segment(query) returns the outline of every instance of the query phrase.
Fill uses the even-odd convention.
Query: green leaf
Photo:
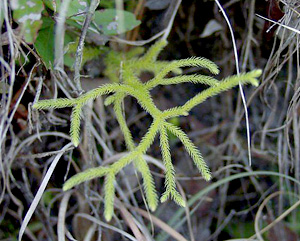
[[[56,12],[56,1],[50,0],[43,0],[44,5],[53,11]]]
[[[34,42],[34,46],[37,52],[38,53],[47,69],[49,69],[52,67],[54,60],[54,22],[53,20],[51,24],[47,21],[48,22],[44,22],[45,28],[44,25],[40,31],[39,30],[38,36],[35,43]]]
[[[68,5],[68,10],[66,14],[67,17],[71,17],[77,20],[83,20],[84,15],[77,16],[77,15],[85,12],[88,5],[89,5],[87,0],[71,0],[69,6]],[[61,5],[61,0],[43,0],[44,4],[50,9],[55,12],[59,12]]]
[[[46,68],[49,69],[53,67],[54,59],[54,36],[55,32],[54,26],[55,22],[48,18],[43,18],[43,24],[38,34],[36,41],[35,40],[34,46],[37,52],[41,58]],[[65,36],[65,40],[64,42],[66,46],[69,42],[71,42],[72,39],[66,32]]]
[[[97,24],[98,28],[103,31],[104,35],[114,35],[123,33],[131,30],[137,26],[141,23],[139,20],[136,20],[135,15],[129,12],[120,10],[112,9],[107,9],[103,10],[100,10],[95,12],[95,14],[94,23]]]
[[[58,9],[61,3],[61,1],[59,0],[43,0],[44,5],[50,9],[55,12],[57,12]]]
[[[115,5],[115,1],[107,0],[101,0],[99,5],[100,7],[108,9],[109,8],[113,8]]]
[[[88,4],[87,0],[72,0],[68,8],[67,15],[67,17],[72,17],[72,19],[74,19],[78,20],[83,21],[85,16],[84,15],[86,14],[81,14],[85,12],[89,4]]]
[[[41,17],[41,13],[44,9],[44,6],[42,1],[38,0],[20,0],[15,2],[12,6],[14,11],[13,12],[13,16],[14,20],[20,24],[21,26],[22,31],[24,35],[24,38],[27,43],[34,43],[35,40],[37,36],[38,31],[40,28],[42,24]]]

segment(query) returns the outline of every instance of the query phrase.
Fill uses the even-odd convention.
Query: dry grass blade
[[[145,236],[141,233],[137,225],[136,225],[133,217],[132,214],[130,214],[123,204],[122,204],[117,198],[115,202],[120,210],[122,217],[123,215],[124,220],[128,225],[132,231],[136,239],[140,241],[145,241],[147,240]]]
[[[262,211],[266,206],[266,205],[270,200],[276,196],[281,195],[284,193],[282,191],[278,191],[278,192],[273,193],[266,198],[264,200],[261,205],[260,205],[255,217],[255,235],[252,236],[248,239],[252,239],[256,237],[257,237],[258,240],[262,241],[264,240],[262,236],[262,234],[268,231],[269,230],[282,220],[293,211],[300,205],[300,199],[289,208],[277,218],[268,225],[262,229],[259,228],[259,221],[261,217],[262,219]]]
[[[161,220],[150,213],[147,212],[139,208],[132,207],[132,209],[136,211],[142,215],[144,217],[150,220],[157,226],[163,230],[171,236],[176,240],[181,241],[187,241],[187,239],[185,238],[179,233],[174,229],[171,227],[166,223]]]
[[[264,176],[274,176],[284,178],[295,183],[295,185],[300,186],[300,182],[296,179],[290,176],[275,172],[265,171],[253,171],[249,172],[244,172],[232,175],[231,175],[212,184],[200,191],[189,199],[187,205],[190,206],[194,205],[194,204],[210,192],[215,189],[225,184],[234,180],[239,179],[246,177],[257,176],[263,175]],[[182,221],[182,215],[184,214],[185,210],[183,209],[179,209],[173,216],[173,217],[169,219],[168,225],[173,226],[171,227],[177,228],[182,224],[181,219]],[[162,234],[160,234],[160,236],[159,240],[166,240],[166,235]]]
[[[249,161],[249,165],[250,167],[252,163],[251,150],[250,130],[248,113],[247,104],[245,96],[242,85],[240,83],[239,85],[240,93],[242,100],[244,108],[245,114],[246,123],[247,137],[248,155]],[[236,71],[238,76],[240,74],[239,65],[238,54],[236,44],[236,42],[231,24],[223,8],[219,2],[220,1],[216,0],[215,1],[220,9],[228,25],[231,35],[232,40],[233,48],[235,59]],[[238,121],[238,112],[235,117],[235,126],[237,126],[236,122]]]
[[[68,149],[74,144],[70,143],[69,143],[62,148],[60,153],[56,156],[48,169],[44,178],[27,212],[23,220],[19,233],[18,240],[21,241],[25,230],[42,196],[45,190],[50,178],[51,177],[58,162],[67,149]]]
[[[69,191],[65,193],[60,204],[58,215],[57,229],[57,233],[58,241],[65,241],[65,219],[67,208],[68,202],[71,196],[72,192],[73,191]]]
[[[195,241],[195,237],[194,236],[192,222],[191,217],[190,208],[187,204],[184,208],[185,210],[187,222],[188,227],[189,231],[190,239],[191,241]],[[186,203],[187,201],[186,194],[179,182],[177,180],[177,184],[179,191],[183,198]]]
[[[106,223],[99,220],[87,214],[81,213],[79,213],[74,216],[76,217],[81,217],[85,219],[89,220],[94,223],[101,226],[114,231],[119,233],[130,240],[135,241],[139,241],[136,238],[122,230]]]
[[[255,15],[263,19],[271,22],[285,28],[294,32],[298,34],[300,34],[300,30],[297,29],[286,25],[272,20],[273,19],[266,18],[258,14]]]

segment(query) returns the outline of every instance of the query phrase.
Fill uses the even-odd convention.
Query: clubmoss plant
[[[82,109],[87,102],[103,95],[108,95],[105,101],[105,105],[112,105],[118,122],[122,131],[129,154],[107,167],[102,166],[86,170],[68,179],[63,187],[65,191],[85,181],[98,177],[105,177],[104,189],[105,193],[105,206],[104,213],[106,220],[110,220],[113,214],[115,189],[114,184],[118,172],[131,162],[141,174],[147,201],[149,206],[152,211],[156,209],[158,202],[154,181],[147,163],[143,156],[154,142],[155,137],[159,135],[162,158],[165,168],[165,190],[160,199],[162,203],[171,198],[181,206],[185,206],[185,201],[177,190],[175,180],[175,170],[171,158],[169,141],[167,132],[171,133],[180,140],[205,180],[211,180],[211,173],[200,152],[182,129],[167,120],[180,116],[187,116],[190,110],[210,97],[232,88],[240,83],[258,85],[258,78],[261,74],[261,70],[256,70],[237,76],[232,76],[220,81],[210,76],[196,74],[192,75],[180,75],[167,78],[169,72],[180,74],[182,67],[202,67],[207,69],[213,74],[219,74],[218,67],[211,61],[204,58],[196,57],[168,62],[157,60],[157,56],[166,45],[166,41],[157,41],[142,57],[137,56],[144,51],[140,48],[133,49],[124,56],[118,53],[112,52],[108,55],[106,60],[107,66],[106,73],[114,83],[102,85],[74,99],[40,100],[33,107],[37,109],[48,109],[72,107],[70,135],[75,146],[78,146],[80,139],[80,122]],[[186,82],[206,84],[208,88],[194,96],[183,105],[165,110],[157,109],[149,91],[159,85],[172,85]],[[140,142],[136,145],[122,113],[122,102],[127,95],[134,97],[145,111],[153,117],[153,122]],[[154,77],[144,84],[138,77],[142,71],[150,71],[154,73]]]

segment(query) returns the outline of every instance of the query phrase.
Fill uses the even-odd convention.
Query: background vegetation
[[[0,85],[1,102],[0,119],[0,173],[1,177],[0,194],[0,240],[15,240],[24,231],[23,240],[265,240],[298,240],[300,236],[299,221],[300,217],[299,198],[300,177],[299,94],[300,76],[299,45],[299,4],[297,0],[241,1],[214,1],[169,1],[141,0],[135,1],[75,0],[71,1],[3,0],[0,4],[0,65],[1,80]],[[151,212],[145,201],[141,177],[130,165],[118,174],[115,182],[116,196],[113,219],[108,223],[103,217],[104,179],[94,179],[78,186],[67,192],[62,192],[62,184],[71,176],[89,168],[108,165],[128,154],[123,137],[112,108],[105,106],[101,97],[86,106],[81,125],[81,141],[77,149],[71,144],[69,135],[71,108],[37,111],[31,106],[40,99],[74,98],[91,89],[114,80],[107,78],[116,70],[105,61],[111,50],[118,51],[123,57],[137,46],[147,48],[161,36],[168,40],[168,44],[159,56],[159,60],[175,60],[195,56],[209,58],[218,65],[220,70],[218,80],[236,73],[236,52],[238,57],[238,66],[241,73],[261,68],[263,72],[259,87],[244,86],[243,91],[247,101],[251,138],[251,167],[249,161],[245,113],[239,87],[209,99],[192,110],[190,116],[170,119],[171,123],[183,129],[199,149],[212,172],[212,180],[208,182],[204,180],[194,166],[182,143],[169,133],[171,153],[176,173],[177,189],[188,204],[184,209],[171,201],[159,203],[156,212]],[[155,104],[162,110],[183,104],[197,93],[205,89],[204,85],[187,83],[183,85],[161,86],[151,91]],[[123,114],[132,133],[134,142],[138,143],[153,121],[133,98],[125,98]],[[164,169],[158,139],[143,157],[150,166],[159,196],[164,192]],[[195,67],[183,69],[184,74],[208,74],[205,70]],[[140,77],[145,82],[154,76],[148,72],[143,72]],[[281,27],[257,15],[261,15],[281,24]],[[230,22],[229,26],[224,15],[220,10],[224,10]],[[234,40],[230,31],[230,26],[234,33]]]

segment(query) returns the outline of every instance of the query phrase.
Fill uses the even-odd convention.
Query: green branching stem
[[[161,112],[156,106],[154,103],[149,91],[143,86],[140,86],[135,88],[135,90],[138,103],[142,106],[144,110],[150,114],[153,118],[160,115],[161,113]]]
[[[154,119],[146,134],[144,136],[139,144],[136,149],[140,154],[145,154],[154,141],[156,135],[160,127],[162,120],[159,118],[155,118],[157,119]]]
[[[64,98],[52,100],[41,100],[34,104],[33,108],[40,109],[54,109],[58,108],[71,107],[76,105],[80,103],[81,105],[82,106],[86,104],[89,100],[93,100],[102,95],[108,94],[113,92],[117,92],[119,91],[125,93],[134,93],[134,89],[129,86],[123,87],[122,85],[118,84],[106,84],[108,85],[103,85],[86,93],[75,99],[68,99]]]
[[[129,151],[133,151],[135,149],[135,145],[130,131],[126,123],[126,121],[123,115],[122,108],[122,104],[123,100],[126,95],[127,94],[117,93],[114,97],[114,110],[116,117],[117,120],[121,130],[124,137],[127,148]]]
[[[107,66],[105,73],[114,83],[99,86],[75,99],[40,100],[32,106],[37,109],[51,109],[72,107],[70,132],[71,138],[75,146],[79,145],[80,135],[80,123],[82,108],[89,102],[103,95],[108,95],[105,101],[105,105],[112,105],[129,153],[108,167],[99,167],[86,170],[72,177],[64,184],[63,189],[65,191],[85,181],[100,177],[105,177],[105,207],[104,214],[106,219],[110,220],[113,214],[115,189],[114,184],[117,174],[127,165],[133,162],[135,166],[142,176],[144,188],[149,206],[152,211],[156,209],[158,200],[153,179],[148,165],[143,156],[153,143],[158,132],[160,133],[160,145],[162,157],[165,168],[165,191],[161,198],[162,203],[170,198],[183,207],[186,203],[176,188],[175,171],[171,158],[170,148],[167,131],[169,131],[180,140],[205,180],[211,180],[211,173],[200,152],[188,137],[185,132],[175,125],[167,122],[167,119],[182,116],[187,116],[190,110],[204,101],[208,98],[241,84],[259,85],[257,79],[261,74],[261,70],[256,70],[243,74],[229,77],[223,80],[219,81],[212,77],[201,75],[183,75],[167,78],[168,73],[182,74],[182,67],[202,67],[207,69],[213,74],[218,74],[219,70],[216,64],[204,58],[194,57],[170,62],[157,60],[158,54],[166,46],[166,41],[158,41],[141,57],[137,56],[144,52],[143,48],[134,49],[124,54],[111,51],[104,60]],[[159,85],[173,85],[187,82],[205,84],[208,88],[187,101],[184,105],[168,109],[163,111],[157,108],[152,98],[150,90]],[[123,114],[123,100],[128,95],[134,97],[142,108],[152,116],[153,121],[141,141],[136,146]],[[139,77],[143,71],[149,71],[154,73],[154,77],[144,84]]]
[[[185,115],[185,113],[188,113],[191,109],[205,101],[208,98],[213,96],[230,89],[238,85],[239,83],[244,84],[251,84],[255,86],[257,86],[259,81],[255,78],[257,78],[261,75],[262,71],[260,70],[255,70],[248,73],[239,75],[235,75],[227,78],[226,79],[221,81],[216,85],[212,86],[198,94],[188,101],[182,106],[166,110],[162,113],[164,118],[169,118],[177,116]]]
[[[142,47],[135,47],[137,48],[133,48],[128,52],[126,54],[126,59],[136,59],[138,55],[140,55],[144,53],[145,49]]]
[[[167,41],[163,40],[164,41],[159,41],[150,47],[149,49],[143,57],[141,57],[139,63],[144,67],[140,67],[140,68],[144,68],[146,63],[154,63],[156,60],[158,56],[158,55],[167,44]]]
[[[143,183],[147,201],[148,201],[149,208],[153,211],[157,208],[158,200],[154,184],[154,181],[150,171],[149,167],[146,162],[142,155],[139,155],[138,157],[133,160],[134,164],[137,169],[141,174],[143,179]],[[128,149],[128,150],[132,151],[135,149],[135,145],[132,136],[122,112],[122,102],[125,95],[121,94],[116,94],[116,96],[114,104],[114,109],[116,116],[118,122],[124,137],[126,145]]]
[[[127,155],[123,157],[118,161],[111,165],[110,168],[115,175],[117,173],[126,166],[139,156],[145,154],[146,152],[152,144],[154,140],[160,126],[160,120],[158,119],[154,120],[144,137],[143,136],[142,140],[136,148]]]
[[[187,102],[186,104],[182,106],[182,110],[188,112],[193,108],[203,102],[208,98],[218,94],[227,90],[231,89],[239,84],[239,83],[244,84],[251,84],[255,86],[258,86],[258,82],[257,78],[261,75],[262,71],[260,70],[255,70],[248,73],[229,77],[222,81],[217,85],[209,88],[205,90],[198,94]]]
[[[201,75],[181,75],[183,76],[178,76],[170,78],[165,78],[163,79],[159,82],[155,83],[153,82],[152,84],[146,85],[148,89],[151,89],[157,86],[158,85],[172,85],[176,84],[187,83],[189,82],[195,84],[204,84],[210,86],[214,86],[218,85],[219,81],[216,79],[209,76]]]
[[[173,61],[158,73],[153,79],[149,81],[145,84],[148,89],[153,87],[159,85],[159,84],[163,78],[164,79],[167,74],[175,69],[189,66],[198,67],[202,67],[206,68],[213,74],[218,74],[219,70],[216,64],[209,60],[201,57],[191,57],[193,58],[184,59],[176,61]]]

